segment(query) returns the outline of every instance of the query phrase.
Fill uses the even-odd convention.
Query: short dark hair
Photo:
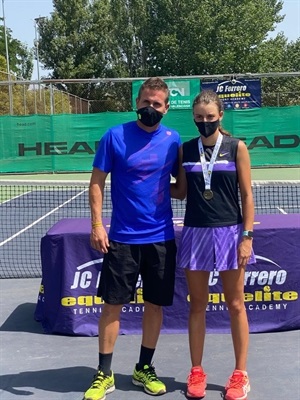
[[[141,94],[143,90],[147,88],[153,90],[160,90],[164,92],[165,92],[166,96],[165,103],[167,104],[169,101],[169,90],[167,85],[164,80],[158,77],[151,77],[144,81],[139,90],[138,95],[138,100],[141,96]]]

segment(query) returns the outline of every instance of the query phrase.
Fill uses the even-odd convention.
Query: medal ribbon
[[[202,168],[203,176],[205,183],[205,190],[210,190],[211,186],[211,179],[213,168],[223,139],[223,136],[220,132],[212,154],[212,155],[207,168],[207,163],[205,157],[204,148],[200,136],[198,142],[198,147],[199,151],[201,164]]]

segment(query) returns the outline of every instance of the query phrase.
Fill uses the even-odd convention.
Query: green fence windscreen
[[[92,162],[99,139],[109,127],[125,122],[136,119],[136,112],[116,113],[103,113],[78,115],[74,114],[22,116],[8,116],[0,117],[0,173],[26,173],[49,172],[91,171]],[[226,110],[222,123],[223,127],[236,137],[245,141],[251,155],[251,163],[253,167],[275,166],[300,166],[300,105],[291,107],[269,108],[242,110]],[[194,124],[191,110],[171,110],[162,119],[162,123],[179,131],[183,142],[199,135]]]

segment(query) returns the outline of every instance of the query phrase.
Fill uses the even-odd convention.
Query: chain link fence
[[[26,81],[19,80],[7,81],[4,73],[0,72],[0,115],[23,115],[46,114],[64,114],[68,113],[79,114],[98,113],[110,111],[132,111],[132,81],[137,80],[142,80],[147,78],[81,79]],[[299,73],[255,74],[234,75],[234,78],[260,78],[262,91],[262,107],[270,106],[279,107],[294,105],[300,105],[300,71]],[[195,76],[173,77],[162,77],[174,80],[179,79],[199,79],[202,83],[218,79],[233,79],[233,77],[216,75],[217,76]]]

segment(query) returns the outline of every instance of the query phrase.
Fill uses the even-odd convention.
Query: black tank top
[[[224,135],[222,143],[214,165],[211,180],[211,189],[215,196],[210,200],[206,200],[203,196],[205,186],[200,159],[198,144],[198,137],[187,142],[183,143],[183,166],[186,172],[186,176],[188,185],[186,210],[184,222],[184,226],[195,227],[217,227],[228,226],[238,224],[242,222],[242,217],[239,204],[238,185],[238,179],[236,167],[236,158],[239,139]],[[204,147],[206,158],[210,159],[213,147]]]

